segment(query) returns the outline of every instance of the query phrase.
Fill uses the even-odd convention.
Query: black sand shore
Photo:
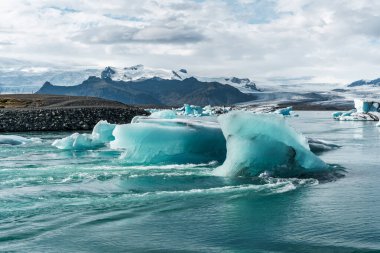
[[[91,130],[98,121],[102,120],[106,120],[111,123],[123,124],[129,123],[134,116],[139,115],[145,115],[148,113],[142,109],[117,102],[91,97],[69,96],[46,95],[28,94],[19,94],[15,95],[0,95],[0,132],[48,131],[66,131]]]

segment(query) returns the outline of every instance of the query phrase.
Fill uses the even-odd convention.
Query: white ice
[[[380,117],[379,110],[379,103],[377,102],[361,99],[354,99],[355,109],[352,110],[347,112],[337,112],[333,113],[333,118],[340,121],[379,121],[379,115]]]

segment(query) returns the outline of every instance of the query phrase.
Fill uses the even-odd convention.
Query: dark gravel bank
[[[90,107],[86,107],[82,108],[57,108],[53,109],[48,108],[38,109],[6,109],[0,110],[0,132],[14,132],[37,131],[60,131],[83,130],[91,130],[99,120],[106,120],[111,123],[124,124],[129,123],[134,116],[146,114],[145,111],[135,108],[124,108]]]
[[[91,130],[99,120],[106,120],[111,123],[123,124],[130,123],[133,117],[139,115],[147,115],[148,113],[142,109],[130,106],[120,103],[96,98],[84,97],[51,96],[35,95],[2,95],[0,98],[3,102],[3,107],[0,111],[0,132],[14,132],[37,131],[68,131]]]

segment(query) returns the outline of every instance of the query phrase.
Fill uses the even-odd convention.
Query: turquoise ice
[[[174,163],[178,164],[191,163],[200,163],[212,161],[223,161],[226,153],[226,147],[225,140],[219,125],[215,122],[207,122],[199,120],[181,119],[166,119],[138,118],[131,124],[117,125],[113,133],[115,140],[111,142],[111,148],[116,149],[121,149],[125,151],[124,156],[126,162],[140,164],[163,164]]]
[[[247,112],[232,112],[218,117],[224,136],[227,141],[227,156],[222,166],[218,167],[215,171],[215,175],[226,176],[235,176],[243,173],[257,176],[264,172],[269,172],[277,175],[292,176],[305,172],[319,171],[329,168],[324,162],[310,151],[309,145],[307,140],[303,135],[298,133],[286,123],[284,118],[280,116],[271,114],[255,114]]]
[[[81,134],[77,133],[62,139],[54,141],[53,146],[62,149],[94,149],[108,145],[115,150],[120,150],[124,153],[121,158],[128,164],[139,164],[143,165],[160,164],[170,164],[205,163],[216,161],[223,164],[214,171],[216,175],[231,177],[246,174],[253,176],[257,176],[264,172],[268,172],[280,176],[296,176],[302,173],[323,170],[329,168],[323,161],[310,151],[308,140],[289,126],[283,116],[275,114],[256,114],[249,112],[235,111],[219,116],[217,122],[214,117],[210,119],[187,117],[172,118],[174,111],[167,110],[155,113],[148,117],[143,116],[134,118],[130,124],[116,125],[103,121],[98,123],[91,134]],[[331,150],[331,144],[312,139],[312,144],[320,151],[327,148]]]
[[[111,124],[106,121],[99,121],[95,126],[91,134],[83,134],[75,133],[67,137],[60,139],[55,140],[52,145],[60,149],[67,150],[95,149],[101,147],[105,145],[114,139],[112,133],[116,125],[115,124]]]

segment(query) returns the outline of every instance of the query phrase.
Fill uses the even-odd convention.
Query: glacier
[[[226,159],[222,165],[215,170],[215,174],[221,176],[235,176],[243,174],[248,174],[252,176],[257,176],[262,173],[267,172],[279,176],[296,176],[303,173],[322,171],[328,169],[328,166],[318,157],[311,152],[307,139],[302,135],[298,133],[286,123],[283,117],[272,114],[255,114],[247,112],[232,112],[228,114],[222,115],[218,118],[225,138],[227,142],[227,152]]]
[[[259,91],[256,86],[255,82],[250,80],[249,78],[225,77],[204,77],[190,74],[186,69],[172,70],[165,69],[161,68],[152,68],[139,64],[134,66],[126,67],[122,68],[109,66],[104,69],[101,73],[101,78],[108,78],[115,81],[139,81],[147,79],[156,78],[171,80],[183,80],[192,77],[202,82],[217,82],[221,84],[226,84],[234,87],[238,89],[244,93],[255,93]]]
[[[59,139],[53,141],[52,145],[59,149],[68,150],[76,150],[91,149],[95,149],[104,146],[115,138],[112,133],[116,125],[115,124],[111,124],[106,121],[100,121],[95,125],[91,134],[86,134],[75,133],[65,138]]]

